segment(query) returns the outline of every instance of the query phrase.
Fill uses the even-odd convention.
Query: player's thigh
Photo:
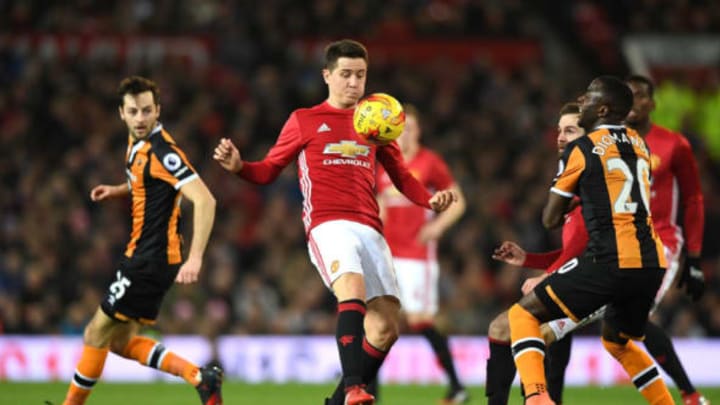
[[[347,221],[328,221],[317,226],[310,231],[308,239],[308,249],[310,258],[324,283],[328,288],[332,288],[336,280],[345,274],[352,273],[364,275],[360,254],[362,246],[353,229],[353,222]]]
[[[394,258],[393,262],[400,294],[400,300],[404,311],[409,314],[424,314],[433,315],[437,312],[438,304],[438,299],[437,284],[439,271],[439,267],[437,261],[429,260]]]
[[[653,305],[656,292],[662,281],[665,269],[657,268],[643,268],[641,269],[617,269],[613,271],[618,281],[616,293],[607,308],[604,318],[605,322],[609,325],[623,337],[638,340],[644,336],[645,327],[650,310]]]
[[[376,297],[390,296],[396,299],[399,295],[398,286],[390,249],[383,235],[374,229],[365,225],[357,224],[356,230],[358,237],[362,242],[361,257],[365,280],[366,292],[368,301]]]
[[[110,317],[119,321],[126,321],[135,320],[143,324],[150,324],[154,323],[158,315],[163,298],[172,285],[179,270],[179,264],[168,264],[164,261],[160,261],[136,258],[124,258],[119,265],[114,279],[109,286],[105,298],[101,304],[102,311]]]
[[[98,308],[86,326],[84,332],[84,343],[94,347],[102,347],[107,346],[108,342],[111,340],[114,328],[121,323],[106,315],[102,308]]]
[[[614,280],[606,276],[605,267],[595,263],[589,257],[574,258],[544,280],[533,290],[538,299],[544,304],[549,318],[544,320],[549,321],[566,317],[576,323],[587,317],[610,301],[614,292]]]
[[[349,272],[363,276],[365,297],[358,297],[369,300],[375,297],[387,295],[397,297],[398,291],[390,250],[383,236],[376,230],[366,225],[351,221],[338,220],[325,222],[312,229],[309,236],[308,245],[311,260],[318,271],[326,286],[332,288],[336,281]]]

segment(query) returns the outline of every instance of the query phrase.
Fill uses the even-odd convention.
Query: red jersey
[[[652,181],[651,186],[651,210],[654,226],[660,238],[665,246],[673,249],[682,244],[684,238],[689,252],[700,252],[702,247],[704,216],[703,198],[697,166],[688,140],[680,134],[653,124],[645,139],[651,154]],[[682,227],[678,223],[678,212],[683,212]]]
[[[379,218],[377,201],[375,197],[375,184],[376,160],[380,162],[393,180],[395,185],[416,204],[429,207],[430,194],[411,174],[403,162],[402,155],[396,142],[381,147],[369,143],[354,131],[352,119],[354,109],[338,109],[325,102],[313,107],[295,110],[287,120],[275,144],[261,162],[245,162],[238,176],[258,184],[267,184],[274,180],[291,161],[297,159],[299,183],[303,196],[303,220],[306,232],[324,222],[332,220],[349,220],[370,226],[382,233],[382,224]]]
[[[540,254],[528,253],[522,266],[538,269],[546,269],[546,273],[551,273],[571,259],[580,256],[587,246],[589,238],[582,213],[581,205],[578,205],[565,215],[565,221],[562,230],[562,249]]]
[[[417,240],[418,235],[424,224],[435,215],[432,211],[414,204],[396,189],[387,173],[381,168],[378,172],[377,191],[378,195],[383,195],[386,211],[384,221],[385,237],[394,257],[426,260],[427,259],[436,257],[436,243],[422,244]],[[417,154],[406,163],[413,176],[417,179],[431,192],[449,188],[455,182],[445,161],[435,153],[426,148],[421,148]]]

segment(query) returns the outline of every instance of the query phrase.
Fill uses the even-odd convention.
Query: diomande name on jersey
[[[621,133],[611,133],[604,135],[597,141],[595,146],[590,150],[595,154],[601,156],[605,155],[607,148],[619,142],[630,144],[639,148],[647,155],[649,155],[649,153],[645,143],[641,141],[639,136],[630,135],[628,136],[625,132]]]

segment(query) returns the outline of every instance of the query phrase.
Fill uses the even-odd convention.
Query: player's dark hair
[[[561,116],[568,114],[579,114],[580,112],[580,107],[579,103],[575,102],[569,102],[567,103],[561,107],[559,114]]]
[[[655,86],[652,80],[648,77],[637,74],[633,74],[626,77],[625,82],[628,83],[636,83],[645,85],[649,96],[652,98],[654,95],[654,90]]]
[[[353,58],[361,58],[368,62],[368,52],[364,45],[357,41],[349,39],[344,39],[330,43],[325,49],[325,68],[331,71],[337,66],[338,59],[342,57]]]
[[[625,82],[614,76],[604,75],[595,79],[601,83],[604,95],[604,99],[603,101],[607,103],[611,113],[622,122],[633,106],[633,95],[631,90]]]
[[[124,102],[124,97],[126,94],[135,95],[148,91],[152,92],[153,98],[155,105],[159,105],[159,97],[160,93],[158,85],[152,80],[139,76],[130,76],[121,81],[118,87],[117,94],[119,98],[119,106],[123,108]]]

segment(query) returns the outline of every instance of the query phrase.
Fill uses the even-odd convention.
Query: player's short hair
[[[159,97],[160,93],[158,85],[153,81],[144,77],[138,76],[131,76],[122,80],[118,86],[117,93],[119,100],[119,106],[123,108],[124,102],[124,97],[126,94],[137,95],[144,92],[149,91],[153,94],[154,105],[159,105]]]
[[[355,58],[363,58],[367,64],[368,60],[368,53],[366,47],[359,42],[351,39],[343,39],[330,43],[325,49],[325,68],[331,71],[337,66],[338,59],[342,57]]]
[[[601,83],[605,100],[602,100],[607,103],[611,113],[622,119],[624,119],[630,111],[633,105],[633,95],[631,90],[627,84],[615,76],[604,75],[594,79]]]
[[[569,102],[564,105],[560,108],[559,115],[561,116],[569,114],[579,114],[580,112],[580,107],[579,103],[575,102]]]
[[[649,96],[652,98],[654,95],[654,90],[655,86],[653,81],[649,78],[645,76],[637,74],[633,74],[626,77],[625,82],[628,83],[637,83],[645,85]]]

